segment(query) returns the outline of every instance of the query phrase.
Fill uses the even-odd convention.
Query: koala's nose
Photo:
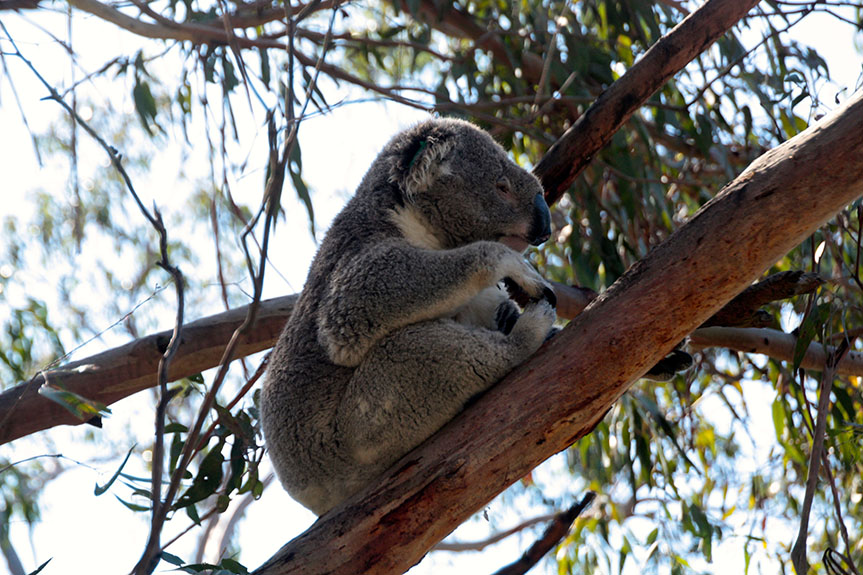
[[[551,235],[551,218],[550,211],[542,193],[538,193],[534,198],[533,207],[533,219],[531,227],[529,239],[533,245],[539,245],[546,241]]]

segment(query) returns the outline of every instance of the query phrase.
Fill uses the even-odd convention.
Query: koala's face
[[[453,247],[481,240],[500,241],[521,252],[529,244],[539,245],[550,236],[550,213],[543,197],[543,190],[537,178],[511,161],[504,151],[488,134],[463,121],[440,120],[422,124],[405,135],[416,132],[414,139],[406,149],[406,155],[414,154],[408,163],[408,178],[402,180],[409,206],[420,212],[446,247]]]

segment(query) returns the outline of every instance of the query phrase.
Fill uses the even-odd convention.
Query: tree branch
[[[554,520],[561,513],[550,513],[525,520],[518,524],[510,528],[500,531],[494,533],[485,539],[468,542],[451,542],[444,540],[434,546],[431,551],[457,552],[480,551],[511,536],[537,524]]]
[[[839,347],[830,354],[822,368],[822,378],[819,386],[817,415],[810,454],[807,475],[806,488],[802,505],[800,524],[797,537],[790,554],[797,575],[807,575],[810,566],[806,557],[806,543],[809,531],[809,517],[819,475],[825,437],[827,413],[830,403],[830,396],[837,365],[842,356],[848,351],[849,341],[845,339]]]
[[[28,381],[0,393],[0,445],[27,435],[59,425],[76,425],[85,422],[36,393],[46,377],[61,383],[64,388],[86,398],[108,405],[155,385],[158,363],[172,332],[164,331],[134,341],[124,345],[41,374]],[[184,326],[184,336],[169,372],[172,381],[193,375],[217,366],[224,346],[247,313],[246,306],[200,319]],[[792,361],[796,337],[776,330],[733,327],[697,328],[690,336],[690,345],[697,349],[723,347],[747,353],[759,353],[784,361]],[[262,301],[256,323],[243,338],[243,346],[235,353],[238,358],[271,348],[292,311],[297,294]],[[586,289],[555,283],[559,318],[574,319],[597,295]],[[863,376],[863,353],[848,352],[837,367],[838,374]],[[826,358],[824,348],[814,342],[809,348],[800,366],[806,369],[820,369]],[[748,289],[712,317],[733,317],[724,311],[729,307],[744,308],[743,302],[767,301],[760,283],[752,287],[762,294],[763,298],[749,299]],[[791,289],[783,292],[770,291],[770,298],[789,297],[797,291]],[[803,274],[797,286],[809,285],[809,274]]]
[[[712,347],[722,347],[748,353],[763,354],[778,360],[792,362],[797,339],[795,335],[768,328],[707,327],[696,329],[689,337],[689,345],[697,349]],[[823,370],[827,358],[835,349],[813,341],[809,346],[800,366],[804,369],[818,371]],[[836,373],[842,375],[863,375],[863,353],[850,351],[843,355],[836,368]]]
[[[758,159],[675,233],[634,266],[565,329],[443,429],[395,465],[376,482],[321,518],[307,531],[290,542],[255,572],[259,575],[362,572],[369,575],[402,572],[420,560],[430,547],[508,486],[543,461],[588,433],[629,386],[688,334],[832,216],[863,193],[863,96],[862,92],[829,117]]]
[[[787,271],[774,274],[746,289],[705,322],[702,327],[714,326],[743,327],[768,327],[773,321],[772,316],[762,317],[761,306],[775,301],[813,292],[825,282],[817,273],[797,271]]]
[[[522,575],[535,565],[566,536],[573,523],[584,510],[592,503],[596,496],[595,492],[588,492],[581,501],[571,507],[567,510],[556,515],[543,534],[517,561],[495,572],[494,575]]]
[[[723,35],[741,19],[757,4],[759,0],[709,0],[654,44],[625,74],[598,97],[596,101],[550,149],[533,170],[542,182],[549,205],[558,200],[595,155],[608,143],[617,131],[647,99],[697,56]]]
[[[159,361],[173,332],[163,331],[90,357],[67,364],[57,370],[45,372],[0,394],[0,444],[58,425],[83,423],[62,407],[38,395],[38,389],[47,376],[67,389],[84,397],[108,405],[157,384],[156,376]],[[217,366],[227,343],[236,329],[242,324],[248,310],[245,306],[185,324],[180,346],[170,365],[169,380],[174,381]],[[291,312],[298,296],[290,295],[261,302],[254,328],[243,336],[236,351],[236,356],[246,356],[272,347]]]

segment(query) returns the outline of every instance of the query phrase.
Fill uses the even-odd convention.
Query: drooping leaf
[[[122,471],[129,459],[136,445],[132,445],[126,455],[119,467],[113,475],[105,485],[100,487],[97,482],[94,489],[94,495],[99,496],[107,491],[118,477],[120,476]]]
[[[59,383],[48,383],[47,381],[39,387],[39,394],[63,407],[81,421],[87,421],[97,417],[110,414],[111,410],[105,405],[97,401],[87,399],[76,393],[63,389]]]

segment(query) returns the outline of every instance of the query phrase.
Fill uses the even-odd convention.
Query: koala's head
[[[396,136],[385,151],[390,167],[389,180],[398,185],[405,210],[418,214],[442,247],[454,247],[481,240],[500,241],[521,252],[528,244],[539,245],[550,236],[550,213],[543,197],[543,190],[537,178],[515,164],[489,134],[464,121],[446,119],[426,121]]]

